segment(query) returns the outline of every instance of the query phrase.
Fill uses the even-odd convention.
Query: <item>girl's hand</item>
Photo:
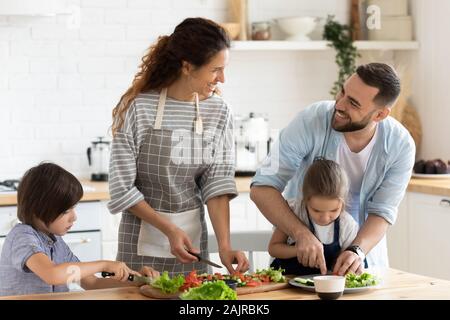
[[[232,274],[236,272],[242,272],[242,273],[246,272],[249,268],[249,262],[247,258],[244,253],[245,252],[240,251],[236,251],[229,249],[231,250],[221,250],[219,251],[219,255],[223,264],[228,270],[229,273]],[[233,268],[232,264],[234,263],[238,263],[237,264],[236,268]]]
[[[171,252],[180,262],[185,263],[189,263],[199,261],[196,257],[188,253],[187,250],[189,250],[195,253],[200,253],[200,250],[194,247],[193,246],[191,241],[188,235],[184,231],[177,227],[175,227],[167,234],[170,244],[171,248]]]
[[[124,262],[118,261],[106,261],[106,266],[105,264],[104,270],[110,273],[114,273],[114,276],[111,276],[111,278],[120,281],[127,281],[130,274],[138,275],[140,274],[135,271],[131,270]]]
[[[144,276],[152,278],[158,278],[160,275],[159,271],[156,270],[151,267],[145,266],[143,266],[139,272],[141,274]]]

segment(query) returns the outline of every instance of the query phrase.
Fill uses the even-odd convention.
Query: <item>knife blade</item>
[[[187,250],[188,253],[194,256],[201,262],[208,264],[217,268],[223,268],[223,267],[205,258],[204,258],[198,254],[193,252],[189,250]]]
[[[145,276],[141,276],[130,274],[128,277],[128,281],[145,283],[146,284],[150,285],[152,283],[153,279],[153,278]],[[102,277],[108,277],[113,276],[116,274],[104,271],[102,272],[101,273]]]

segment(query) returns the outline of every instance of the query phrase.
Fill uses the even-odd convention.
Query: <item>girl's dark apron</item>
[[[314,268],[306,267],[299,263],[297,257],[285,259],[275,258],[270,266],[276,269],[280,268],[285,269],[284,274],[299,275],[304,275],[321,274],[320,269]],[[324,254],[326,262],[327,270],[331,271],[337,258],[341,251],[341,247],[339,243],[340,228],[339,217],[334,221],[334,227],[333,242],[329,244],[323,244],[324,250]],[[309,224],[309,228],[312,233],[315,234],[315,230],[313,225],[308,215]]]

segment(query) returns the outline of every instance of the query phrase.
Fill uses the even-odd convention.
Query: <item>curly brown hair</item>
[[[147,54],[142,58],[142,62],[130,88],[123,94],[112,113],[113,118],[112,129],[113,136],[123,126],[125,115],[132,101],[140,93],[152,90],[159,90],[172,84],[180,75],[183,61],[190,63],[196,67],[200,67],[208,63],[213,56],[222,50],[230,47],[230,40],[225,30],[218,24],[211,20],[203,18],[187,18],[178,25],[170,36],[160,36],[155,44],[150,47]]]

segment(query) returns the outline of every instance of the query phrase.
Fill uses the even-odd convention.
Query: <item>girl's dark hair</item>
[[[322,158],[319,158],[314,160],[314,161],[308,169],[305,175],[303,183],[303,201],[304,203],[309,200],[313,196],[320,196],[334,198],[338,198],[345,204],[349,186],[347,177],[343,169],[335,162],[331,160],[327,160]]]
[[[130,88],[122,96],[118,104],[113,110],[113,119],[112,130],[113,136],[122,127],[124,120],[125,114],[134,98],[140,93],[152,90],[159,90],[172,84],[180,75],[183,61],[190,63],[197,67],[207,64],[214,55],[222,50],[230,47],[230,40],[225,29],[211,20],[202,18],[187,18],[178,25],[170,36],[163,36],[159,37],[156,43],[150,47],[148,53],[142,58],[142,62]]]
[[[56,164],[50,163],[42,163],[26,171],[19,184],[17,195],[18,201],[18,208],[17,215],[19,220],[23,223],[31,225],[35,227],[36,218],[40,219],[47,226],[55,220],[63,213],[75,205],[80,200],[83,195],[83,191],[82,186],[75,176]]]

